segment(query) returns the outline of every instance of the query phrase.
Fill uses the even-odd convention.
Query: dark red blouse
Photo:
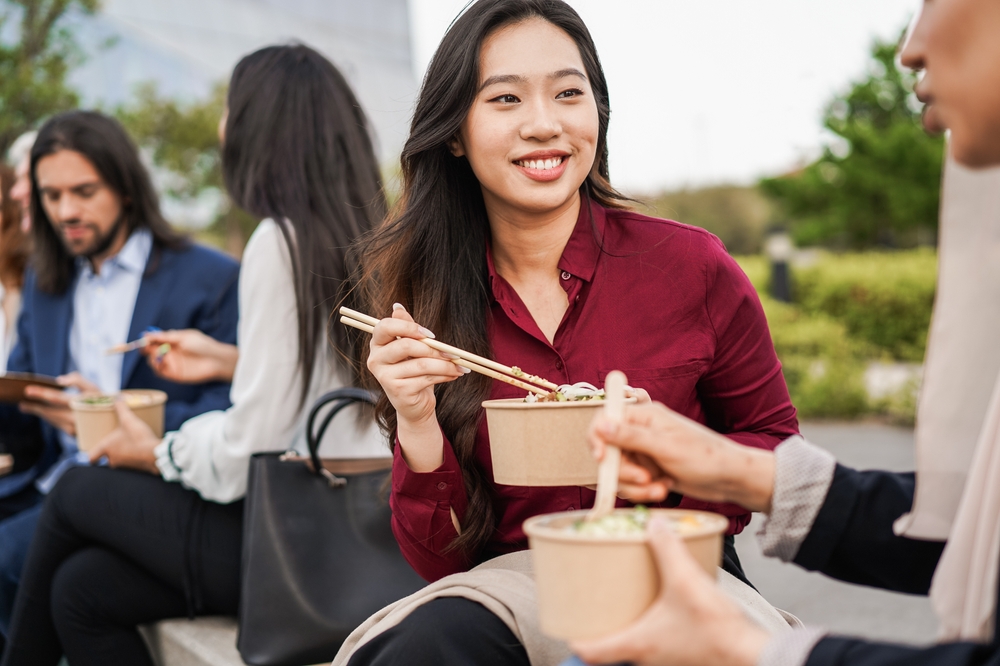
[[[608,371],[624,370],[631,385],[646,389],[652,398],[744,445],[772,449],[799,429],[759,300],[749,280],[716,237],[701,229],[634,213],[591,205],[592,217],[585,205],[558,265],[570,305],[550,345],[514,290],[494,271],[491,256],[488,260],[494,300],[489,335],[496,360],[560,384],[586,381],[601,387]],[[583,487],[521,487],[494,484],[497,532],[485,551],[472,559],[445,548],[457,536],[449,513],[452,508],[461,522],[468,505],[461,472],[450,442],[445,441],[443,466],[431,473],[412,472],[395,446],[391,499],[394,532],[407,561],[426,579],[433,580],[467,569],[494,556],[528,547],[521,525],[530,516],[551,512],[591,507],[596,493]],[[679,506],[711,510],[730,516],[730,532],[738,534],[751,518],[741,507],[706,503],[684,498]],[[477,460],[492,478],[492,466],[486,420],[482,417],[477,440]],[[523,397],[524,391],[494,380],[490,398]]]

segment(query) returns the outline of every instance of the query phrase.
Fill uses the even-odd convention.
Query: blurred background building
[[[160,95],[181,100],[196,101],[208,97],[217,83],[226,81],[240,57],[269,44],[300,41],[322,52],[338,66],[359,96],[374,125],[380,155],[384,161],[395,158],[406,135],[409,112],[416,87],[411,54],[410,24],[407,0],[104,0],[96,16],[75,18],[73,28],[88,59],[69,76],[70,83],[81,91],[84,104],[100,103],[111,106],[127,102],[140,84],[154,82]]]
[[[68,83],[79,91],[83,105],[113,107],[129,104],[138,89],[155,90],[157,98],[192,104],[211,97],[218,84],[225,82],[242,55],[269,44],[300,41],[324,53],[340,68],[359,97],[373,125],[377,153],[385,164],[394,161],[405,139],[409,114],[416,87],[411,52],[409,9],[405,0],[103,0],[97,13],[89,16],[78,12],[68,15],[68,23],[87,59],[69,74]],[[221,190],[213,186],[187,196],[166,196],[163,201],[168,217],[188,227],[202,228],[212,224],[226,205]],[[169,170],[155,169],[155,176],[162,190],[169,189],[174,175]]]

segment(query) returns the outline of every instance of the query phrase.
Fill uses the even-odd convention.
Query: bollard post
[[[765,253],[770,262],[771,276],[769,292],[772,297],[781,302],[791,302],[792,295],[791,290],[790,261],[794,252],[794,244],[790,236],[783,230],[778,229],[769,234],[765,242]]]

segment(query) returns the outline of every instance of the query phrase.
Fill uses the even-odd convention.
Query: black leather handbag
[[[390,512],[384,487],[392,465],[390,459],[320,460],[317,449],[323,434],[337,413],[354,402],[374,402],[369,391],[345,387],[322,396],[311,409],[306,426],[310,458],[278,453],[255,454],[251,460],[245,506],[241,596],[237,647],[244,662],[257,666],[297,666],[331,661],[348,634],[376,611],[426,585],[403,558],[390,528]]]

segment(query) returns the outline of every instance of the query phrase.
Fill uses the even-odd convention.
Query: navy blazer
[[[150,325],[164,330],[195,328],[222,342],[235,344],[238,318],[238,262],[219,252],[193,243],[177,251],[153,245],[136,299],[128,339],[137,340]],[[69,342],[73,303],[73,288],[62,294],[50,294],[38,290],[34,273],[29,269],[25,278],[17,342],[8,359],[8,372],[27,372],[56,376],[67,371],[69,360]],[[156,376],[137,350],[124,355],[121,386],[127,388],[160,389],[169,395],[165,410],[165,430],[177,430],[186,419],[208,411],[226,409],[230,406],[229,383],[177,384]],[[37,441],[40,433],[44,446],[31,476],[37,479],[61,456],[61,446],[56,429],[37,417],[21,414],[16,405],[0,404],[0,438],[10,450],[25,442]]]
[[[927,595],[932,577],[944,547],[944,542],[919,541],[897,536],[892,529],[893,522],[912,507],[915,483],[914,475],[872,471],[861,472],[838,465],[828,494],[814,524],[794,560],[806,569],[819,571],[843,581],[900,592]],[[981,664],[1000,665],[1000,625],[990,645],[957,642],[919,648],[837,637],[825,637],[814,648],[807,662],[808,666],[852,665],[857,666],[950,666]]]

